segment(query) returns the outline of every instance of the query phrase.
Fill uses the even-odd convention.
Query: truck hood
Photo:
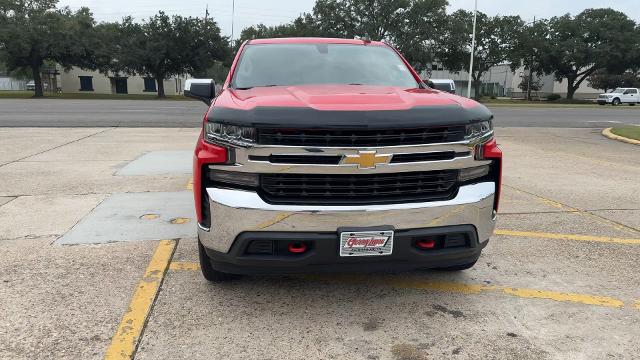
[[[294,127],[316,128],[323,127],[382,127],[447,125],[491,119],[492,115],[484,106],[472,100],[436,90],[428,89],[406,89],[384,86],[336,85],[314,85],[312,86],[288,86],[258,87],[246,90],[226,89],[216,99],[208,114],[209,121],[245,126]]]

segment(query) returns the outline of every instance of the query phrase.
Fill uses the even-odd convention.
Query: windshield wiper
[[[285,86],[283,85],[273,84],[270,84],[266,85],[258,85],[246,87],[237,87],[234,89],[239,90],[247,90],[251,89],[255,87],[270,87],[281,86]]]

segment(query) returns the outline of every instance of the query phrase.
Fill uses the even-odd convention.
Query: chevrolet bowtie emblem
[[[342,165],[358,165],[358,168],[363,169],[368,169],[375,168],[379,164],[386,164],[390,162],[392,155],[390,154],[379,154],[375,151],[359,151],[359,153],[355,155],[344,155],[340,163]]]

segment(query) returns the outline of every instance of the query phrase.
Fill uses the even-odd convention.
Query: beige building
[[[522,80],[521,76],[526,76],[528,72],[524,67],[512,71],[509,64],[502,64],[493,67],[486,73],[482,76],[481,96],[487,96],[510,97],[517,98],[524,97],[525,93],[518,86]],[[456,93],[460,95],[466,96],[467,92],[468,76],[468,72],[463,71],[456,73],[451,72],[443,68],[441,65],[433,64],[430,77],[423,73],[423,77],[427,77],[435,79],[453,79],[456,85]],[[532,93],[534,98],[543,98],[551,94],[559,94],[561,97],[566,98],[567,92],[567,80],[556,81],[553,75],[540,76],[541,83],[541,87],[540,91]],[[588,86],[588,82],[584,81],[574,95],[574,99],[594,99],[603,91],[598,89],[594,89]],[[474,96],[474,89],[472,89],[472,96]]]
[[[61,70],[59,77],[58,88],[64,93],[85,93],[108,94],[128,94],[157,95],[157,84],[155,79],[136,76],[117,75],[107,76],[97,71],[84,70],[79,68],[73,68],[68,71]],[[182,93],[186,77],[172,77],[164,81],[165,95],[181,95]]]

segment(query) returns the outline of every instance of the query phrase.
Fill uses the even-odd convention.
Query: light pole
[[[476,30],[477,8],[478,1],[476,0],[475,0],[475,4],[473,21],[472,44],[471,48],[470,63],[468,80],[468,84],[467,97],[471,98],[472,75],[474,60],[475,42]],[[476,96],[478,95],[477,93]]]
[[[235,0],[233,0],[232,3],[232,21],[231,38],[231,44],[233,47],[234,34],[234,30],[235,12]]]

